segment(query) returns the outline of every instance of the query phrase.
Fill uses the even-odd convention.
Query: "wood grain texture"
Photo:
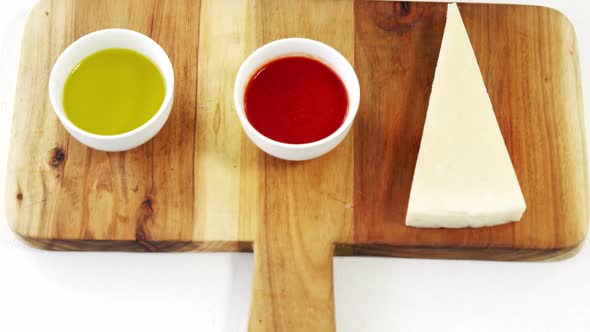
[[[220,240],[253,240],[258,220],[263,216],[264,180],[264,155],[244,134],[233,107],[233,90],[234,80],[240,65],[247,56],[263,43],[258,31],[257,8],[253,1],[203,1],[201,9],[200,38],[198,61],[198,79],[197,138],[194,149],[196,199],[194,204],[195,218],[193,238],[204,241],[215,239]]]
[[[441,4],[332,0],[243,0],[229,1],[101,0],[42,0],[31,14],[23,39],[7,175],[7,208],[10,225],[21,238],[37,247],[54,250],[172,251],[254,251],[256,261],[250,331],[326,331],[335,330],[332,277],[332,255],[352,255],[505,260],[556,260],[574,255],[587,233],[588,205],[588,181],[581,86],[575,34],[567,18],[555,11],[539,7],[468,4],[459,5],[528,207],[522,222],[481,229],[415,229],[404,226],[408,197],[445,21],[446,6]],[[112,27],[130,28],[145,33],[162,45],[172,60],[176,76],[175,105],[168,123],[154,139],[139,148],[123,153],[105,153],[86,148],[68,135],[50,109],[46,91],[49,73],[56,58],[72,41],[94,30]],[[355,66],[361,85],[361,104],[354,129],[339,147],[324,157],[306,162],[287,162],[270,157],[256,148],[243,133],[233,107],[233,82],[240,64],[256,48],[275,39],[296,36],[316,39],[334,46]]]
[[[25,32],[17,90],[8,176],[8,191],[11,197],[7,205],[10,221],[15,231],[26,238],[73,240],[146,241],[188,241],[193,239],[193,164],[191,158],[185,158],[193,155],[195,127],[198,31],[198,23],[193,14],[199,12],[199,2],[189,0],[166,4],[156,0],[112,1],[42,1],[32,12]],[[52,65],[63,50],[76,39],[94,30],[118,27],[129,28],[149,35],[167,51],[174,65],[176,76],[176,95],[174,109],[160,135],[141,147],[124,153],[106,153],[87,148],[68,135],[53,113],[47,99],[47,82]]]
[[[265,183],[265,212],[254,244],[255,264],[253,303],[251,311],[250,329],[260,331],[335,331],[332,267],[333,246],[335,242],[351,242],[353,221],[352,205],[353,191],[353,133],[351,133],[340,146],[327,156],[306,162],[288,162],[264,155]],[[262,42],[266,43],[277,39],[295,36],[315,39],[333,45],[353,64],[354,44],[353,3],[347,0],[321,1],[310,0],[298,1],[284,1],[266,0],[259,2]]]
[[[473,249],[507,248],[539,250],[571,250],[583,240],[587,225],[587,182],[582,100],[575,34],[568,20],[556,11],[540,7],[462,4],[460,8],[529,207],[521,223],[481,229],[445,230],[417,230],[402,225],[445,18],[444,4],[373,2],[322,1],[318,3],[281,1],[177,2],[170,4],[157,0],[97,1],[64,1],[42,1],[31,14],[24,36],[8,167],[7,204],[11,227],[24,238],[79,242],[69,248],[84,250],[83,240],[101,240],[101,250],[116,249],[118,241],[179,242],[217,242],[231,250],[237,247],[231,243],[254,241],[266,212],[277,196],[267,198],[268,190],[278,190],[267,180],[287,180],[289,172],[308,174],[309,180],[291,191],[290,196],[302,195],[313,212],[324,204],[305,197],[310,189],[349,206],[354,213],[354,235],[350,225],[337,242],[351,246],[336,253],[354,254],[368,247],[451,247]],[[354,63],[361,82],[363,95],[354,131],[335,152],[317,160],[303,163],[284,163],[264,155],[242,133],[231,102],[232,83],[240,63],[252,50],[269,41],[286,36],[306,36],[329,42]],[[45,90],[52,63],[67,45],[88,32],[105,27],[127,27],[146,33],[159,42],[172,57],[177,77],[177,94],[173,115],[161,133],[146,145],[124,153],[103,153],[86,148],[67,135],[50,108]],[[354,188],[347,176],[354,169]],[[217,17],[233,24],[217,24]],[[337,167],[342,176],[326,177],[333,174]],[[340,218],[350,221],[348,213]]]

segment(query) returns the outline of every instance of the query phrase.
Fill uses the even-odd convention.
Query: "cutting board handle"
[[[335,331],[335,319],[333,295],[333,244],[328,242],[324,245],[304,243],[305,236],[298,237],[288,236],[281,237],[275,234],[263,236],[254,244],[254,276],[253,295],[249,326],[249,332],[304,331]]]

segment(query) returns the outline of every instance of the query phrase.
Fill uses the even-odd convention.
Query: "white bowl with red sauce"
[[[234,89],[234,102],[238,116],[246,134],[260,149],[275,157],[288,160],[307,160],[321,156],[332,150],[345,138],[351,127],[357,112],[360,100],[360,89],[358,79],[354,70],[346,58],[333,48],[318,41],[302,38],[288,38],[271,42],[254,51],[242,64],[236,77]]]

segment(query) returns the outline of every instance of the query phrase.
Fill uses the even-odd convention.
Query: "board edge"
[[[382,257],[401,258],[435,259],[442,260],[466,260],[518,262],[543,262],[560,261],[568,259],[578,254],[584,245],[585,241],[583,240],[575,245],[559,248],[513,248],[491,247],[471,248],[449,247],[395,246],[379,244],[336,245],[335,252],[337,256]]]
[[[9,146],[7,154],[7,159],[5,173],[5,179],[8,179],[11,174],[14,174],[9,162],[14,158],[11,158],[14,153],[15,129],[14,124],[16,116],[16,106],[19,93],[18,85],[19,79],[23,70],[23,64],[21,60],[25,45],[24,40],[29,37],[28,30],[30,29],[34,15],[41,10],[42,4],[49,0],[37,0],[30,10],[27,14],[26,20],[22,30],[22,35],[20,39],[20,46],[18,52],[18,62],[16,68],[15,89],[11,107],[12,109],[12,113],[10,117],[9,136]],[[10,229],[16,234],[20,236],[23,235],[17,230],[16,215],[13,204],[13,203],[10,199],[12,197],[10,190],[10,181],[6,181],[4,187],[5,196],[4,199],[5,213],[6,221]]]
[[[37,249],[49,251],[72,251],[95,252],[157,252],[161,253],[172,252],[253,252],[253,242],[245,241],[145,241],[123,240],[89,240],[43,239],[24,236],[15,232],[18,238],[26,244],[31,246]]]
[[[400,246],[381,244],[334,244],[334,256],[343,257],[349,256],[370,257],[411,258],[428,259],[461,260],[513,261],[520,262],[561,261],[575,256],[584,247],[585,239],[574,245],[560,248],[524,248],[516,249],[512,248],[492,247],[471,248],[449,247]],[[38,249],[52,251],[128,252],[253,252],[253,242],[247,241],[184,241],[180,242],[170,241],[146,241],[84,240],[70,240],[42,239],[24,236],[15,232],[18,238],[27,244]]]

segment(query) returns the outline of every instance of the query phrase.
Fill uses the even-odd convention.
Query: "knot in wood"
[[[66,155],[64,150],[60,147],[56,147],[50,151],[50,158],[49,162],[50,166],[54,168],[58,168],[64,163],[66,159]]]
[[[423,11],[419,4],[412,3],[403,1],[405,2],[378,3],[374,7],[372,11],[372,16],[376,25],[383,30],[390,32],[401,32],[409,30],[420,18]],[[383,10],[382,6],[389,6],[388,10]]]

